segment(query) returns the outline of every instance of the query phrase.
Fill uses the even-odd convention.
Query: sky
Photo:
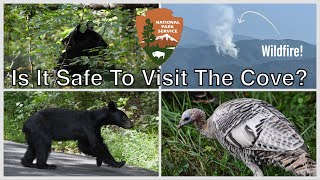
[[[218,8],[222,6],[232,8],[234,20],[233,27],[233,35],[243,35],[261,39],[288,39],[301,40],[312,44],[316,44],[316,5],[312,4],[224,4],[226,5],[218,4],[161,4],[161,8],[167,8],[173,10],[174,16],[180,17],[184,18],[184,25],[194,29],[201,30],[208,33],[212,33],[210,29],[222,15]],[[267,21],[258,15],[250,13],[244,15],[243,18],[246,22],[239,24],[237,19],[246,11],[254,11],[266,17],[277,29],[280,32],[280,36],[277,32]]]

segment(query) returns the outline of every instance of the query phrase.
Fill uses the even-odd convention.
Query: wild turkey
[[[190,99],[193,103],[203,103],[207,104],[215,101],[216,97],[215,97],[209,92],[199,92],[191,91],[193,92],[188,92],[188,95]],[[174,93],[170,92],[162,92],[162,98],[167,99],[165,100],[170,101],[174,99],[175,99]]]
[[[287,171],[292,171],[295,175],[306,176],[316,176],[316,162],[310,158],[303,140],[292,123],[289,122],[285,116],[271,105],[263,101],[254,99],[243,98],[229,101],[222,104],[216,109],[211,117],[206,120],[206,115],[204,111],[195,108],[186,110],[182,115],[178,128],[179,129],[185,125],[192,123],[197,127],[201,134],[209,138],[217,139],[221,144],[225,148],[229,151],[236,157],[244,162],[251,170],[255,176],[263,176],[260,166],[272,164],[277,165],[283,168]]]
[[[209,92],[196,92],[192,91],[194,92],[188,92],[192,102],[197,103],[210,103],[214,101],[215,99],[215,97]]]

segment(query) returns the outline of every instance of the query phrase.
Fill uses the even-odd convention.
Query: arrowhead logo
[[[159,65],[163,64],[171,55],[180,40],[183,27],[183,19],[180,17],[174,17],[172,11],[168,9],[162,8],[154,9],[146,12],[146,16],[136,16],[136,24],[139,41],[142,47],[146,52],[153,62]]]

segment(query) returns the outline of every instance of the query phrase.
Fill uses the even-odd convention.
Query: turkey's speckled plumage
[[[309,156],[304,144],[304,141],[298,133],[293,124],[289,122],[285,116],[271,105],[263,101],[254,99],[235,99],[222,104],[216,109],[211,117],[206,120],[205,113],[199,109],[189,109],[184,112],[180,121],[179,128],[190,123],[194,123],[201,133],[209,138],[215,138],[221,143],[223,147],[230,151],[236,157],[240,159],[253,171],[254,175],[262,176],[263,174],[259,167],[260,165],[273,164],[278,165],[288,171],[292,171],[296,175],[307,175],[316,176],[316,163]]]

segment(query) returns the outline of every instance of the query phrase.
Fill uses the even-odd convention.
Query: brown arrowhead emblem
[[[164,8],[160,8],[156,9],[150,10],[146,12],[146,16],[136,16],[136,24],[139,41],[142,47],[146,52],[153,62],[159,65],[163,64],[171,55],[180,40],[183,27],[183,19],[180,17],[174,17],[172,11],[168,9]]]

